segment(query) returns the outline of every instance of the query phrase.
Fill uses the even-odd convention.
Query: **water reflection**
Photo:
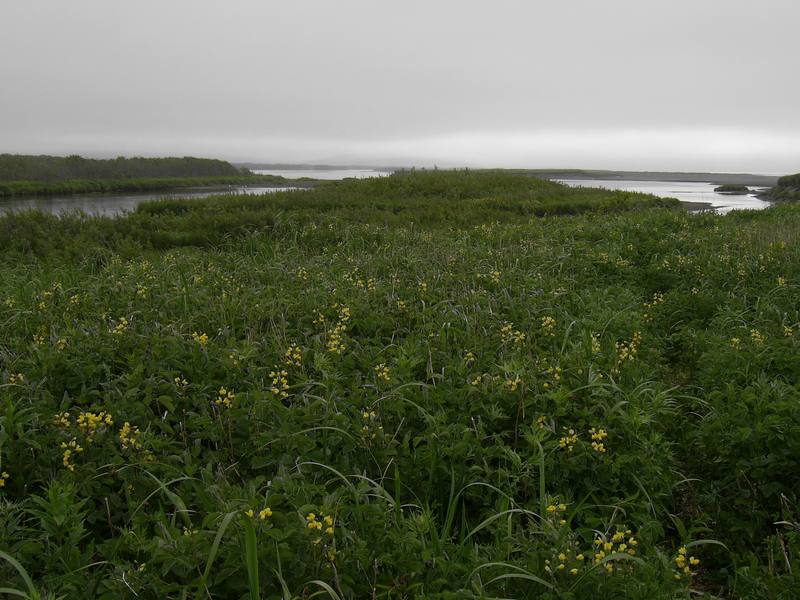
[[[253,170],[254,174],[265,175],[275,175],[284,177],[288,179],[304,178],[305,177],[317,179],[334,180],[338,180],[346,178],[363,178],[389,176],[392,171],[369,169],[264,169],[262,170]]]
[[[253,195],[298,189],[290,187],[255,187],[233,186],[232,187],[208,189],[197,191],[188,190],[167,192],[112,194],[102,193],[39,197],[25,197],[9,199],[0,199],[0,211],[40,210],[47,213],[60,214],[78,211],[93,215],[106,216],[117,216],[134,210],[137,205],[145,201],[167,199],[187,199],[208,197],[213,195],[228,194],[238,195],[242,194]]]
[[[739,209],[760,210],[768,207],[770,203],[756,197],[755,193],[743,195],[731,195],[713,191],[717,184],[695,182],[609,180],[566,179],[559,179],[558,182],[574,187],[588,187],[646,193],[658,196],[675,198],[683,202],[704,204],[710,209],[722,214]],[[758,192],[765,191],[761,189],[750,188]],[[695,208],[703,208],[702,205]]]

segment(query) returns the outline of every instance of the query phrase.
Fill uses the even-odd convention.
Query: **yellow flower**
[[[266,507],[260,511],[258,515],[260,520],[265,520],[271,517],[273,513],[270,507]]]
[[[140,449],[142,445],[138,438],[141,433],[138,427],[132,427],[129,422],[125,422],[122,427],[119,433],[119,437],[122,449],[125,450],[129,448],[136,449]]]
[[[386,363],[382,363],[374,367],[374,370],[377,378],[386,382],[389,382],[391,378],[390,369],[384,364]]]
[[[219,407],[228,409],[232,408],[233,404],[235,400],[235,393],[231,390],[222,387],[219,389],[217,401],[216,399],[214,404]]]
[[[287,398],[289,395],[288,373],[285,369],[281,369],[277,366],[275,366],[273,371],[269,373],[272,383],[270,390],[273,394],[281,398]]]

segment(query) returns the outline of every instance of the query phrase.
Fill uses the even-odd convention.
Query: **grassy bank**
[[[771,200],[778,202],[793,202],[800,201],[800,174],[781,177],[776,185],[767,193],[767,197]]]
[[[239,185],[269,185],[282,186],[311,185],[314,180],[290,180],[279,176],[265,175],[238,175],[234,176],[142,178],[81,180],[72,180],[53,182],[29,181],[12,181],[0,182],[0,198],[6,198],[24,196],[49,196],[75,194],[140,192],[163,191],[188,188]]]
[[[141,157],[106,159],[90,159],[75,155],[65,156],[0,154],[0,181],[46,181],[50,182],[76,180],[121,179],[168,177],[218,177],[243,175],[243,171],[222,160],[186,157],[145,158]]]
[[[799,364],[800,209],[790,204],[758,213],[688,215],[674,203],[639,194],[578,188],[502,173],[454,173],[442,171],[321,184],[310,191],[144,204],[128,217],[110,219],[25,213],[0,217],[0,551],[0,582],[74,598],[180,597],[195,598],[642,598],[790,598],[800,584],[800,451]]]

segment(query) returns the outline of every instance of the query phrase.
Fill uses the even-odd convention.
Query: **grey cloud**
[[[343,159],[374,164],[389,162],[526,166],[563,166],[784,171],[800,169],[800,64],[800,41],[795,32],[800,6],[795,0],[552,1],[432,2],[227,0],[118,1],[1,0],[0,11],[0,152],[83,152],[98,155],[187,153],[266,161]]]

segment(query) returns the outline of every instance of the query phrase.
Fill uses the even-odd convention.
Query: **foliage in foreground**
[[[509,175],[429,173],[337,184],[270,198],[232,198],[146,205],[125,219],[53,218],[30,214],[0,219],[4,257],[0,274],[0,580],[21,593],[69,597],[462,598],[688,598],[693,595],[751,598],[791,598],[798,585],[800,458],[798,307],[800,212],[792,206],[722,217],[647,206],[647,197],[565,187]]]

